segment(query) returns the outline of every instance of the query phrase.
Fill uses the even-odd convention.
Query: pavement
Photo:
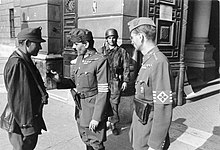
[[[220,150],[220,81],[220,77],[208,83],[195,92],[195,94],[186,101],[187,103],[182,106],[178,106],[174,108],[172,122],[170,129],[171,144],[169,150]],[[59,90],[56,89],[52,90],[48,90],[49,96],[49,104],[44,107],[44,116],[48,131],[44,132],[39,137],[38,143],[35,150],[85,150],[85,146],[82,142],[79,136],[76,123],[74,119],[74,103],[70,95],[69,90]],[[107,142],[105,142],[106,150],[132,150],[128,135],[130,127],[130,122],[131,116],[129,113],[129,118],[123,118],[128,121],[121,124],[122,129],[120,135],[114,136],[109,130],[107,133]],[[4,87],[2,71],[5,60],[0,59],[0,113],[2,113],[6,103],[6,91]],[[7,132],[0,129],[0,150],[11,150],[12,148],[8,139]],[[133,97],[123,97],[124,100],[131,100]]]

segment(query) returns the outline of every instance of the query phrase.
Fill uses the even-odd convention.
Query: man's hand
[[[121,89],[123,92],[127,87],[127,82],[123,82]]]
[[[91,120],[90,124],[89,125],[89,129],[93,132],[95,132],[96,129],[99,123],[99,122],[95,120]]]
[[[50,74],[51,74],[54,76],[51,78],[57,82],[60,82],[60,78],[59,74],[55,71],[50,70]]]

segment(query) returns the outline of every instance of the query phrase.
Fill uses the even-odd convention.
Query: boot
[[[92,146],[90,146],[86,145],[86,150],[94,150]]]
[[[119,135],[120,133],[118,128],[116,128],[115,124],[111,124],[111,127],[113,135]]]

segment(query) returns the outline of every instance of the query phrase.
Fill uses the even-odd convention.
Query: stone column
[[[193,68],[193,70],[197,70],[200,75],[202,75],[199,77],[203,80],[210,80],[207,78],[213,78],[214,74],[214,72],[212,76],[212,70],[215,66],[215,62],[212,57],[213,55],[213,51],[216,49],[211,45],[210,45],[208,37],[210,21],[211,7],[211,0],[205,0],[207,1],[201,0],[194,0],[194,10],[193,23],[192,38],[190,43],[186,45],[186,49],[185,56],[186,64],[189,68]]]

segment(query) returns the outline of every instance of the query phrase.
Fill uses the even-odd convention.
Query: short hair
[[[94,45],[94,40],[93,39],[91,40],[87,40],[87,41],[89,44],[88,48],[95,48],[93,47]],[[83,42],[81,43],[83,43],[87,42],[85,41]]]
[[[150,40],[155,41],[156,35],[156,27],[155,27],[151,25],[142,25],[138,27],[132,30],[134,31],[131,31],[137,34],[138,33],[144,33],[145,37]]]

